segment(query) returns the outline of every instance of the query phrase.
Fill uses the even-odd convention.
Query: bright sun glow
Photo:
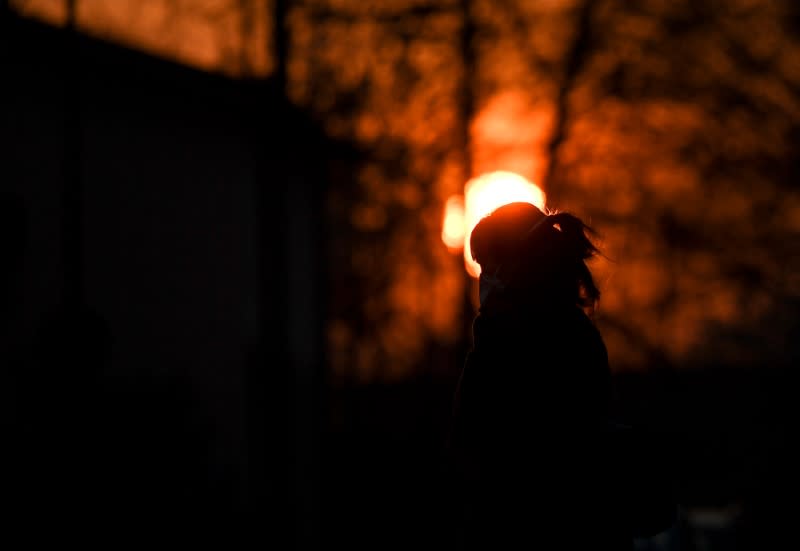
[[[465,187],[466,204],[464,210],[463,241],[465,265],[469,274],[474,277],[478,277],[480,273],[480,266],[473,261],[469,245],[470,237],[473,228],[482,218],[500,206],[513,202],[528,202],[543,210],[545,206],[545,194],[540,188],[523,177],[512,172],[498,171],[479,176],[469,181]]]
[[[466,229],[465,222],[464,201],[462,196],[452,196],[446,201],[442,232],[442,239],[446,246],[451,250],[459,250],[463,247]]]

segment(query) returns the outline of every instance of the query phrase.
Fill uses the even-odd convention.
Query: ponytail
[[[597,248],[587,236],[587,233],[591,235],[595,234],[594,230],[585,224],[578,217],[566,212],[561,212],[547,216],[553,226],[557,226],[564,238],[564,245],[569,248],[571,253],[583,260],[587,260],[599,252]]]
[[[583,307],[593,309],[599,299],[600,293],[585,262],[600,252],[588,236],[596,235],[594,230],[573,214],[566,212],[558,212],[548,215],[530,230],[530,239],[534,248],[545,251],[553,271],[574,280],[577,292],[576,303]]]

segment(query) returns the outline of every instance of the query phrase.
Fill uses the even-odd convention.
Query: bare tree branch
[[[468,178],[472,176],[473,165],[472,161],[470,131],[470,124],[474,114],[474,81],[477,68],[474,43],[475,27],[471,14],[471,0],[461,0],[462,17],[461,48],[464,69],[461,98],[462,150],[464,161],[464,175]]]
[[[583,67],[591,49],[592,41],[592,19],[594,3],[590,0],[585,0],[578,9],[578,24],[574,40],[566,56],[564,74],[559,87],[556,102],[555,127],[547,148],[549,160],[543,182],[547,188],[549,194],[553,195],[553,176],[557,164],[559,149],[566,136],[566,130],[569,114],[569,94],[572,89],[576,79]]]

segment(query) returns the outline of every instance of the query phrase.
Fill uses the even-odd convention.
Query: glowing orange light
[[[442,233],[442,240],[449,249],[454,250],[458,250],[463,248],[466,230],[464,206],[464,201],[462,196],[452,196],[446,201]]]
[[[456,250],[463,248],[466,269],[471,276],[478,277],[480,273],[480,266],[472,260],[469,242],[472,230],[482,218],[500,206],[513,202],[528,202],[543,210],[545,209],[545,193],[537,186],[518,174],[505,171],[498,171],[479,176],[466,183],[465,190],[466,201],[460,194],[450,197],[446,203],[443,220],[442,239],[449,249]]]
[[[540,188],[520,175],[505,171],[498,171],[479,176],[469,181],[465,187],[466,203],[465,216],[464,256],[466,269],[471,276],[478,277],[480,273],[480,266],[472,260],[469,243],[472,230],[482,218],[500,206],[514,202],[528,202],[543,210],[545,206],[545,194]]]

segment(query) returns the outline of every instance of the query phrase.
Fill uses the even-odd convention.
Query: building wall
[[[309,441],[293,438],[297,403],[312,407],[310,392],[320,368],[318,337],[321,322],[315,300],[316,227],[313,218],[316,180],[308,160],[316,154],[312,126],[300,122],[267,83],[235,83],[86,39],[66,40],[63,33],[28,22],[7,21],[4,105],[2,181],[4,208],[22,211],[5,234],[10,245],[20,241],[22,252],[8,278],[3,344],[6,357],[14,359],[3,372],[22,463],[32,454],[46,464],[59,463],[54,473],[80,464],[96,490],[107,497],[106,483],[114,487],[120,503],[124,494],[147,500],[155,511],[180,506],[246,518],[246,511],[281,510],[295,495],[296,464],[313,467],[302,453],[310,453]],[[78,449],[69,463],[53,456],[53,446],[64,439]],[[64,270],[77,261],[80,287],[70,286]],[[35,449],[21,450],[41,430],[53,435]],[[305,165],[297,165],[291,152],[302,139]],[[77,206],[64,199],[71,188],[80,190]],[[112,474],[114,466],[135,471],[136,475]],[[77,249],[64,235],[77,230]],[[86,403],[84,416],[72,404]],[[300,305],[290,308],[296,297],[305,297]]]

